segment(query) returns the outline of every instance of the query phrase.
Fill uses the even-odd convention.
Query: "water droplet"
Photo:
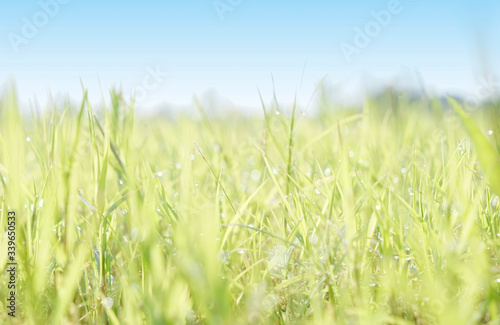
[[[26,140],[28,142],[32,141],[31,140],[30,137],[27,137]]]
[[[498,196],[496,196],[492,198],[491,203],[490,203],[492,208],[494,209],[496,206],[498,202]]]
[[[256,182],[260,179],[261,175],[261,173],[257,170],[253,170],[250,175],[251,178]]]
[[[230,255],[228,251],[226,250],[224,250],[219,252],[218,261],[221,263],[226,265],[229,264],[229,259]]]
[[[108,297],[105,297],[107,298],[103,299],[101,303],[104,308],[111,308],[113,307],[113,303],[114,303],[112,298]]]

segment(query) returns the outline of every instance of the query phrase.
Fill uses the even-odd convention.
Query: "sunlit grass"
[[[256,324],[300,323],[427,324],[496,323],[500,320],[500,267],[497,254],[500,250],[500,207],[497,196],[500,176],[496,174],[500,144],[499,106],[488,105],[468,116],[456,113],[437,101],[412,101],[403,96],[389,102],[383,98],[366,102],[363,111],[334,109],[327,101],[319,105],[317,113],[307,116],[270,105],[257,117],[246,117],[233,113],[223,116],[206,116],[200,102],[200,115],[190,116],[180,113],[174,117],[136,117],[133,108],[123,103],[119,94],[113,93],[106,111],[94,111],[84,94],[80,107],[62,106],[31,114],[21,114],[14,93],[7,93],[0,103],[1,240],[0,265],[6,270],[6,217],[9,210],[17,211],[18,302],[16,319],[9,317],[5,308],[7,288],[0,288],[0,324],[74,324],[78,323],[145,324]],[[486,174],[480,164],[489,166]],[[2,284],[8,278],[3,271]]]

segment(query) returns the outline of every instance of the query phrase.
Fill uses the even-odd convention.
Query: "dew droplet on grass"
[[[250,177],[251,177],[253,181],[257,182],[260,178],[261,177],[261,173],[257,170],[253,170],[250,175]]]
[[[219,252],[218,260],[221,264],[225,264],[225,265],[229,264],[229,260],[230,256],[229,252],[226,250],[224,250]]]

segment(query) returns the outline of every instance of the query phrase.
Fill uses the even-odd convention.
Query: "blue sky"
[[[290,102],[297,91],[302,102],[306,102],[319,81],[326,76],[329,83],[335,85],[346,98],[359,98],[364,88],[389,82],[399,75],[413,75],[417,70],[429,88],[437,92],[453,92],[472,93],[478,86],[478,79],[484,72],[498,74],[500,51],[500,1],[432,1],[428,0],[340,1],[272,1],[255,0],[133,1],[53,0],[31,1],[2,1],[0,13],[0,81],[4,82],[14,76],[23,101],[36,96],[42,103],[46,100],[48,88],[54,94],[68,94],[76,99],[81,95],[80,78],[90,90],[92,99],[99,100],[101,87],[105,91],[114,86],[121,86],[126,94],[141,90],[141,104],[145,107],[164,101],[178,104],[189,103],[193,94],[202,94],[209,89],[214,89],[237,104],[251,107],[259,104],[258,86],[266,99],[271,97],[273,76],[279,98]],[[341,44],[354,46],[358,29],[364,31],[368,25],[374,27],[367,46],[361,48],[347,60]],[[374,18],[373,12],[386,13],[384,26]],[[161,71],[161,77],[151,75],[151,71]],[[398,8],[397,13],[391,13],[390,7]],[[26,28],[33,23],[37,30]]]

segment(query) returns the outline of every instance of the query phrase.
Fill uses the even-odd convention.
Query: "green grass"
[[[178,113],[175,118],[140,117],[113,92],[106,111],[94,111],[84,95],[80,107],[60,106],[31,114],[21,114],[15,94],[5,93],[0,105],[0,158],[1,250],[0,323],[5,324],[332,324],[455,324],[498,323],[500,319],[500,220],[498,158],[500,143],[499,106],[489,105],[469,115],[453,102],[456,112],[443,106],[438,100],[415,102],[403,97],[367,101],[362,111],[334,109],[327,100],[319,104],[317,115],[305,116],[273,106],[264,108],[265,116],[247,117],[234,113],[218,116],[207,116],[201,102],[198,116]],[[6,308],[7,290],[7,211],[17,212],[18,301],[16,318],[8,317]]]

